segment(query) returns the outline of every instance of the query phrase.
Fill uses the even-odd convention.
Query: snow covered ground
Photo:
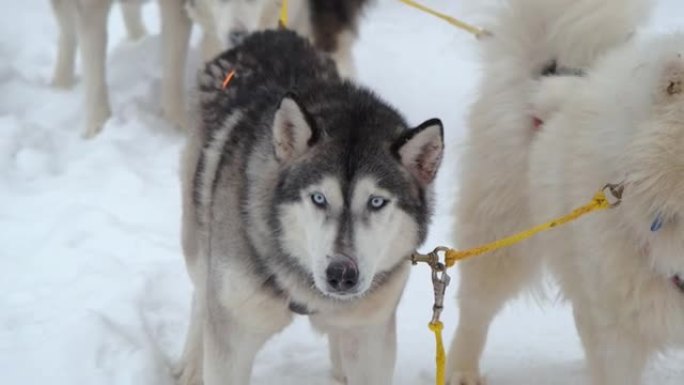
[[[126,42],[118,6],[111,13],[109,71],[113,115],[100,136],[90,142],[80,139],[82,85],[65,92],[48,87],[56,52],[57,29],[47,0],[2,1],[4,11],[0,15],[0,264],[0,379],[3,384],[172,384],[166,367],[179,356],[187,324],[190,293],[179,244],[180,203],[177,165],[183,137],[159,118],[160,79],[157,5],[147,4],[144,15],[152,34],[140,42]],[[392,0],[384,0],[366,15],[356,52],[360,79],[401,109],[414,124],[435,115],[445,121],[450,148],[438,183],[439,205],[427,246],[450,243],[449,208],[458,190],[453,180],[466,111],[475,91],[477,57],[472,37]],[[523,299],[508,307],[493,327],[482,365],[492,384],[580,384],[587,380],[582,355],[568,306],[550,303],[539,304]],[[271,341],[257,358],[253,384],[326,384],[329,366],[325,340],[312,332],[303,317]],[[434,342],[426,327],[431,307],[431,288],[427,269],[418,266],[414,271],[399,310],[399,351],[395,384],[428,384],[433,382]],[[648,371],[648,383],[664,385],[682,384],[684,354],[672,354],[658,360]],[[655,20],[664,29],[674,26],[684,10],[680,0],[661,0]],[[471,4],[433,0],[429,4],[463,17],[476,8]],[[455,303],[450,299],[443,317],[449,342],[457,320]],[[454,279],[449,298],[458,284]]]

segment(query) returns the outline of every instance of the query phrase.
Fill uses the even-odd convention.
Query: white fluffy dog
[[[484,73],[480,96],[473,108],[467,146],[462,158],[461,198],[456,210],[456,239],[460,249],[488,242],[566,213],[584,202],[607,182],[624,182],[625,194],[621,207],[592,216],[509,249],[463,263],[459,300],[461,319],[449,355],[449,385],[483,384],[478,365],[491,321],[505,303],[539,275],[542,256],[558,280],[562,293],[571,303],[594,385],[637,385],[648,359],[658,352],[684,343],[684,231],[679,215],[684,212],[684,154],[684,35],[650,38],[633,37],[634,30],[648,12],[647,0],[509,0],[499,15],[493,38],[484,43]]]

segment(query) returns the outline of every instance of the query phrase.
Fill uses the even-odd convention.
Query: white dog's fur
[[[484,74],[479,97],[472,110],[467,145],[462,157],[461,198],[455,212],[457,247],[465,248],[503,237],[565,213],[587,201],[604,183],[625,181],[624,203],[617,209],[592,216],[519,245],[461,264],[460,323],[449,352],[449,385],[483,384],[478,364],[491,321],[504,304],[538,276],[542,255],[559,281],[563,295],[571,301],[594,385],[631,385],[640,383],[642,370],[654,353],[684,342],[684,294],[673,282],[673,276],[684,273],[684,239],[678,217],[684,208],[682,176],[684,161],[680,148],[684,140],[684,59],[684,37],[680,35],[643,41],[628,38],[648,13],[648,0],[509,0],[499,15],[493,38],[484,42]],[[554,59],[559,67],[582,69],[586,77],[567,76],[541,77],[542,68]],[[665,223],[659,232],[650,232],[651,224],[659,214]],[[533,124],[535,117],[544,122],[540,129]]]
[[[548,254],[550,267],[558,279],[564,295],[572,302],[577,328],[584,346],[593,385],[639,385],[643,369],[652,355],[670,347],[684,345],[684,292],[671,281],[675,275],[684,276],[684,238],[678,216],[684,213],[683,157],[680,152],[684,141],[684,95],[682,89],[684,78],[684,35],[678,34],[633,43],[611,54],[601,62],[586,80],[581,80],[566,93],[568,97],[561,109],[545,126],[532,148],[530,162],[531,200],[536,203],[532,211],[535,221],[541,221],[568,211],[607,181],[625,181],[625,196],[619,209],[588,218],[563,230],[546,234],[531,244],[531,254]],[[651,231],[651,226],[658,214],[664,218],[663,227],[656,232]]]

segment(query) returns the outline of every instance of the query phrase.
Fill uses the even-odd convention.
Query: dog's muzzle
[[[327,287],[330,293],[339,294],[350,294],[354,293],[359,281],[359,273],[358,266],[355,260],[348,256],[340,254],[333,257],[326,270],[326,277]]]

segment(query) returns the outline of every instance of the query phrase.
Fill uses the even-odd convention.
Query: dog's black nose
[[[238,45],[241,44],[247,35],[247,30],[243,30],[239,29],[241,30],[234,30],[228,33],[228,40],[233,47]]]
[[[328,288],[333,292],[340,293],[344,293],[352,291],[357,286],[359,278],[359,271],[356,263],[352,258],[345,256],[336,256],[326,269],[326,273]]]

